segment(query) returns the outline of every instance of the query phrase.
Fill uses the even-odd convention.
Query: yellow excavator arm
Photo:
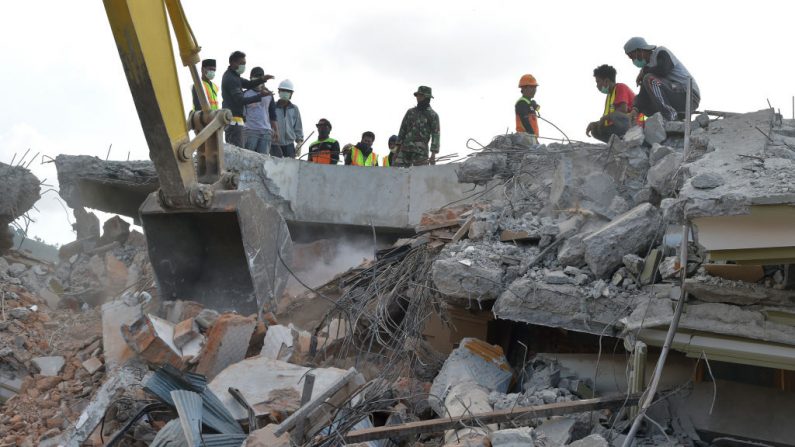
[[[286,224],[276,209],[266,204],[250,190],[236,191],[236,176],[224,172],[222,129],[232,118],[230,110],[210,110],[197,70],[200,48],[189,25],[179,0],[103,0],[107,15],[160,184],[159,191],[149,196],[139,210],[147,241],[148,251],[163,299],[193,300],[218,310],[236,310],[245,314],[273,310],[286,284],[287,265],[291,257],[292,244]],[[189,68],[202,109],[191,112],[186,123],[170,33],[169,20],[177,40],[182,64]],[[189,137],[189,128],[197,132],[193,141]]]

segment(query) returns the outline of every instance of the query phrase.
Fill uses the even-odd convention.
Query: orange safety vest
[[[332,164],[332,158],[331,160],[332,152],[329,150],[319,150],[312,153],[312,149],[315,145],[319,145],[323,143],[335,143],[337,140],[330,138],[328,138],[323,140],[319,140],[311,144],[309,150],[309,161],[314,163],[323,164]]]
[[[538,129],[537,116],[531,113],[528,117],[528,119],[532,128],[533,134],[538,138]],[[520,116],[516,113],[516,131],[530,133],[524,127],[521,120]],[[517,101],[517,105],[521,100],[529,105],[530,105],[531,100],[523,96]]]
[[[365,160],[363,153],[357,148],[359,147],[353,146],[351,154],[351,166],[378,166],[377,159],[377,155],[372,151]]]
[[[382,162],[382,167],[390,167],[389,156],[390,155],[387,155],[383,157]]]

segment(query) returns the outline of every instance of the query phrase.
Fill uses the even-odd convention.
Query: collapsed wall
[[[21,166],[12,166],[0,162],[0,197],[0,255],[12,246],[13,236],[9,228],[9,224],[32,208],[40,196],[40,181],[29,170]]]

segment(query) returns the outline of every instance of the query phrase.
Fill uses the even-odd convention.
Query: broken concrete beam
[[[654,241],[661,224],[661,213],[657,208],[647,203],[638,206],[618,217],[601,229],[583,239],[585,250],[584,258],[592,272],[598,277],[606,277],[622,264],[624,255],[633,253],[638,254],[644,253]]]
[[[173,326],[170,322],[151,315],[147,315],[140,318],[131,325],[122,324],[121,329],[122,335],[127,344],[144,360],[151,365],[158,366],[169,364],[179,369],[183,368],[183,363],[180,350],[173,343]]]
[[[0,199],[0,255],[13,246],[13,236],[8,225],[33,207],[40,197],[40,184],[38,178],[27,169],[21,166],[12,166],[0,162]]]
[[[779,290],[751,283],[724,281],[716,284],[691,278],[686,281],[686,291],[700,301],[715,303],[728,303],[744,306],[757,304],[780,305],[790,306],[795,298],[795,291],[789,290]]]
[[[469,304],[472,300],[480,302],[495,300],[502,291],[502,282],[503,270],[498,266],[489,267],[489,266],[476,264],[469,260],[449,259],[438,259],[432,263],[432,278],[437,290],[445,300],[454,304],[464,305]]]
[[[630,299],[621,295],[611,296],[608,300],[601,297],[593,299],[584,294],[580,287],[573,285],[555,285],[533,280],[525,277],[517,279],[502,293],[495,303],[492,312],[499,319],[522,322],[530,324],[580,331],[598,335],[604,333],[611,333],[610,328],[615,320],[627,312]]]
[[[251,317],[245,317],[235,314],[222,314],[208,332],[206,345],[196,368],[196,372],[205,376],[211,380],[228,366],[243,360],[248,349],[249,342],[256,325],[256,319]]]
[[[448,416],[445,406],[448,394],[453,387],[462,384],[476,385],[486,390],[486,404],[488,405],[488,393],[492,391],[506,392],[513,377],[512,371],[500,347],[489,344],[481,340],[473,338],[464,338],[458,348],[452,352],[445,362],[441,370],[433,382],[430,395],[435,397],[430,400],[431,407],[440,416],[444,417]]]

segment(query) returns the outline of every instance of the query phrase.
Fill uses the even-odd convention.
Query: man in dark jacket
[[[273,79],[272,75],[266,75],[256,80],[250,81],[240,76],[245,71],[246,55],[240,51],[234,51],[229,58],[229,66],[222,78],[222,107],[231,110],[233,117],[232,122],[225,127],[226,142],[242,148],[244,144],[244,109],[245,105],[258,102],[265,96],[270,95],[268,91],[244,98],[243,89],[253,89],[269,79]]]

